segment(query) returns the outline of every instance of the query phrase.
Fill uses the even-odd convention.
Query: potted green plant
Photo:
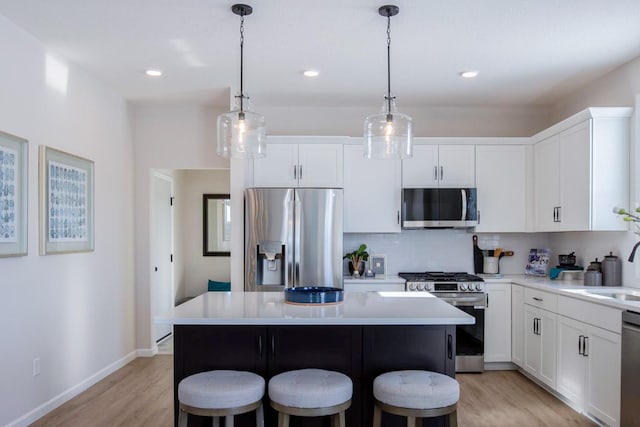
[[[361,244],[357,249],[344,255],[343,259],[347,259],[349,262],[349,270],[350,274],[354,277],[359,277],[364,274],[365,266],[365,261],[368,261],[369,255],[366,250],[367,246],[365,244]]]

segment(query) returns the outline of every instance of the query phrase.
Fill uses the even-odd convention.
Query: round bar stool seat
[[[180,403],[179,418],[179,427],[187,427],[188,414],[214,417],[212,425],[217,425],[220,417],[225,416],[225,427],[233,426],[233,416],[256,410],[257,427],[264,427],[264,419],[262,401],[265,390],[265,380],[260,376],[251,372],[228,370],[215,370],[195,374],[181,380],[178,386],[178,399]]]
[[[375,378],[373,385],[373,392],[375,400],[374,417],[374,427],[379,427],[381,423],[382,411],[407,417],[407,426],[415,426],[415,418],[427,418],[436,417],[449,414],[451,427],[457,426],[457,403],[459,399],[459,384],[454,378],[438,373],[419,370],[407,370],[403,371],[395,371],[382,374]]]
[[[341,373],[326,370],[310,368],[285,372],[277,375],[270,379],[268,387],[268,394],[271,401],[271,405],[278,413],[278,427],[285,427],[289,425],[290,415],[310,417],[332,415],[332,425],[345,427],[345,411],[350,407],[353,390],[353,383],[349,377]]]

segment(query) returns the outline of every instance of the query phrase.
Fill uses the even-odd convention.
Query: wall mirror
[[[230,204],[230,194],[203,194],[203,256],[230,256],[230,231],[231,227]]]

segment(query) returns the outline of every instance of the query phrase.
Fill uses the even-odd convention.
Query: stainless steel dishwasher
[[[621,386],[621,426],[640,426],[640,360],[640,313],[631,311],[626,311],[622,313],[622,337]]]

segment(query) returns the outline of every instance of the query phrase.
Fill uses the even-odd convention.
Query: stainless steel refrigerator
[[[343,264],[343,189],[289,188],[253,188],[245,190],[245,291],[281,291],[286,287],[311,286],[325,286],[342,288]]]

